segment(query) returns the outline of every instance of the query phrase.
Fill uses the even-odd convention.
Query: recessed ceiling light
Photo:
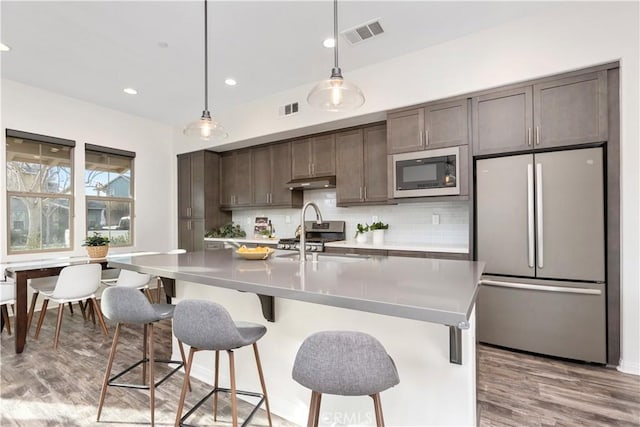
[[[326,48],[333,48],[335,45],[335,40],[332,38],[328,38],[323,41],[323,46]]]
[[[125,88],[123,91],[128,94],[131,95],[136,95],[138,93],[137,90],[136,90],[132,88]]]
[[[238,83],[237,82],[235,79],[231,78],[226,78],[225,80],[225,84],[229,86],[234,86]]]
[[[168,43],[164,41],[160,41],[159,43],[158,41],[158,46],[161,48],[168,48]]]
[[[9,51],[12,49],[9,46],[3,43],[0,43],[0,51],[5,52],[5,51]]]

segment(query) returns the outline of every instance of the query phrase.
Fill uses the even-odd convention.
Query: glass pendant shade
[[[365,98],[360,89],[354,84],[344,80],[339,69],[334,69],[330,78],[320,82],[312,89],[307,98],[307,102],[312,106],[319,109],[336,112],[352,110],[358,108],[364,104]]]
[[[311,106],[322,110],[336,112],[352,110],[358,108],[364,104],[365,98],[361,90],[355,84],[344,81],[338,61],[338,9],[337,0],[333,0],[333,4],[334,26],[333,24],[334,38],[334,66],[332,70],[330,78],[319,83],[313,88],[307,97],[307,101]]]
[[[228,135],[217,121],[211,117],[208,107],[208,25],[207,0],[204,0],[204,60],[205,64],[204,71],[204,109],[199,120],[188,124],[183,131],[184,136],[197,137],[205,141],[225,139]]]
[[[208,141],[222,139],[226,138],[228,135],[222,126],[214,119],[210,115],[209,111],[204,111],[200,119],[188,124],[182,132],[187,136],[199,137],[200,139]]]

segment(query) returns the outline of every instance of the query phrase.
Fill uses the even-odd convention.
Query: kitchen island
[[[175,280],[175,296],[177,300],[194,298],[214,300],[224,305],[235,319],[266,323],[263,314],[276,322],[267,324],[268,332],[260,345],[272,410],[277,414],[300,424],[305,423],[310,392],[291,380],[291,370],[297,349],[306,336],[320,330],[358,330],[372,334],[381,341],[397,364],[401,380],[400,384],[381,395],[388,425],[475,425],[475,324],[473,311],[483,264],[478,262],[392,257],[320,256],[318,262],[298,262],[293,253],[278,251],[267,260],[252,261],[241,259],[231,249],[171,255],[152,255],[132,258],[124,257],[109,260],[110,266],[148,273]],[[323,400],[320,423],[366,424],[373,419],[373,408],[369,398],[338,398],[327,396]],[[205,354],[195,360],[193,375],[210,382],[213,366],[212,357]],[[239,385],[246,389],[259,389],[253,369],[243,369],[238,377]],[[249,352],[238,351],[238,366],[253,366]],[[274,299],[274,304],[265,311],[265,305]]]

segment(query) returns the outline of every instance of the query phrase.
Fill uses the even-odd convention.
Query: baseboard
[[[640,376],[640,363],[624,361],[623,359],[620,359],[620,362],[617,368],[617,370],[624,373],[636,375]]]

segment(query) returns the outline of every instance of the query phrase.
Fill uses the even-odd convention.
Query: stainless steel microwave
[[[460,183],[458,178],[460,174],[460,146],[392,155],[394,198],[452,195],[460,195]]]

